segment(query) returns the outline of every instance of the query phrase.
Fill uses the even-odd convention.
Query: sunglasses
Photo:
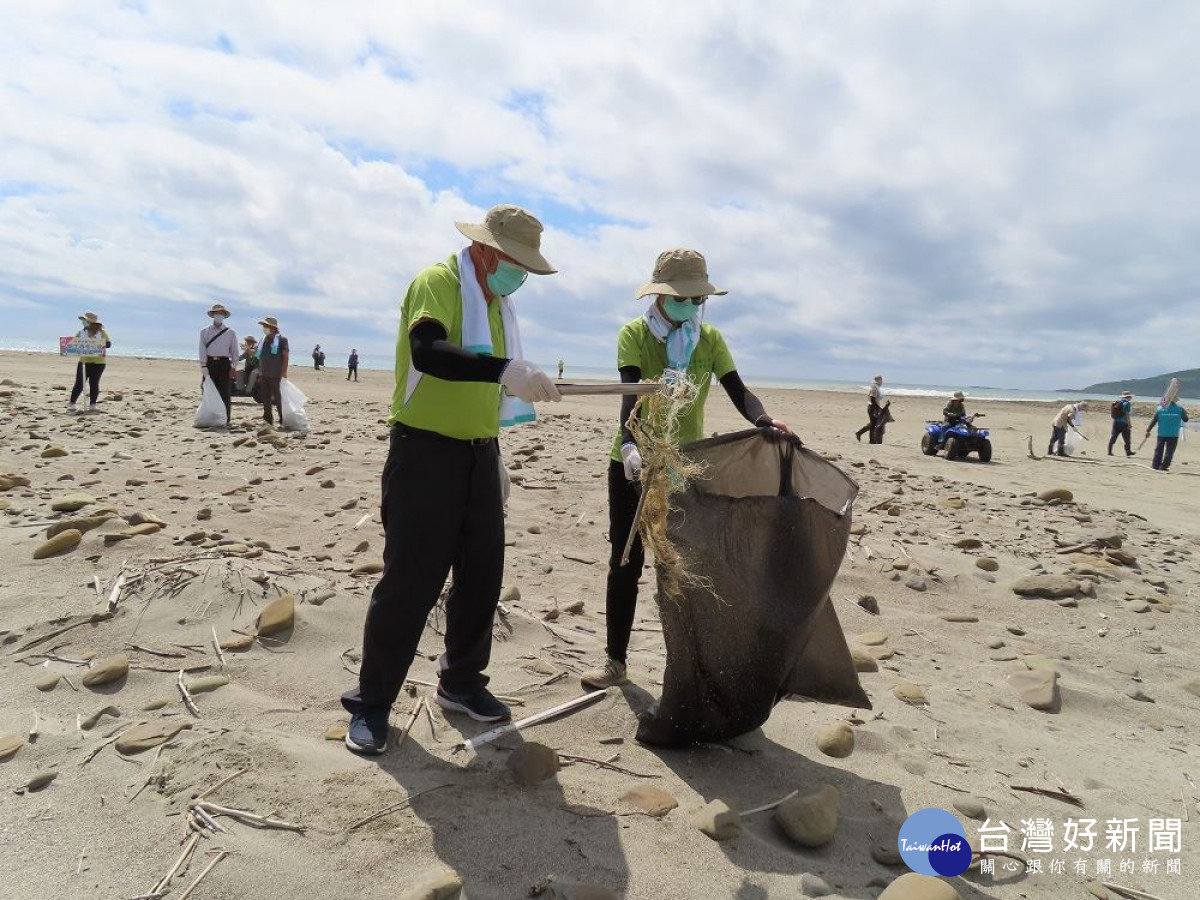
[[[709,298],[706,296],[698,296],[694,297],[678,297],[677,299],[683,302],[689,302],[696,306],[700,306],[706,303]]]

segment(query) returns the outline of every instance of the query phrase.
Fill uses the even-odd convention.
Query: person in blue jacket
[[[1168,471],[1184,424],[1189,421],[1187,411],[1176,402],[1173,401],[1165,407],[1159,406],[1145,433],[1148,438],[1153,427],[1157,424],[1157,441],[1152,464],[1154,470]]]

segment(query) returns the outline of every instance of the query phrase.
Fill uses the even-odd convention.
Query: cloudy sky
[[[547,224],[543,248],[561,274],[531,281],[518,295],[527,355],[537,360],[613,366],[616,328],[643,308],[632,296],[663,248],[691,245],[707,254],[712,278],[731,292],[708,305],[747,376],[864,380],[879,370],[893,381],[1052,388],[1200,365],[1200,53],[1200,5],[1187,2],[964,2],[656,0],[652,2],[308,2],[0,1],[0,344],[55,340],[84,308],[100,312],[122,345],[189,348],[213,298],[235,309],[235,328],[274,313],[299,345],[386,354],[395,340],[397,305],[412,274],[461,247],[454,220],[478,221],[494,202],[520,202]]]

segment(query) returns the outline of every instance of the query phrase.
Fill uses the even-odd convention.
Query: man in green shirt
[[[516,317],[509,298],[531,274],[553,274],[555,270],[540,252],[542,225],[531,214],[513,205],[490,209],[483,224],[455,223],[471,244],[446,260],[422,270],[410,285],[402,305],[397,346],[390,447],[383,474],[381,514],[385,531],[384,570],[368,606],[358,687],[342,695],[342,703],[352,716],[345,743],[355,753],[379,754],[387,748],[389,711],[403,685],[427,620],[451,571],[454,583],[446,599],[446,636],[435,700],[443,707],[489,723],[509,718],[509,709],[486,689],[494,612],[500,595],[504,550],[503,493],[508,485],[497,441],[500,426],[533,419],[532,403],[562,399],[552,380],[522,358]]]
[[[710,296],[728,293],[709,282],[705,257],[693,249],[675,249],[659,254],[651,281],[637,290],[636,298],[653,297],[647,312],[622,327],[617,340],[617,364],[622,382],[660,379],[669,370],[683,372],[699,387],[697,396],[678,418],[678,439],[681,446],[704,437],[704,408],[713,375],[718,379],[739,412],[757,427],[772,427],[791,435],[790,427],[766,413],[760,400],[744,386],[722,334],[713,326],[702,321],[701,311]],[[607,659],[602,666],[584,673],[581,680],[585,687],[600,688],[625,683],[627,650],[635,613],[639,580],[645,560],[641,536],[635,538],[627,565],[621,565],[626,540],[635,523],[642,459],[626,423],[634,407],[634,397],[623,398],[618,431],[612,446],[608,475],[610,560],[606,587]]]

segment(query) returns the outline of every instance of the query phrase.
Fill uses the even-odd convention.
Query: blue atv
[[[965,458],[972,452],[977,452],[980,462],[990,462],[993,453],[988,430],[976,428],[973,424],[974,419],[985,417],[981,412],[968,417],[961,417],[953,422],[928,422],[921,440],[921,451],[926,455],[934,456],[944,449],[946,459],[953,460]]]

